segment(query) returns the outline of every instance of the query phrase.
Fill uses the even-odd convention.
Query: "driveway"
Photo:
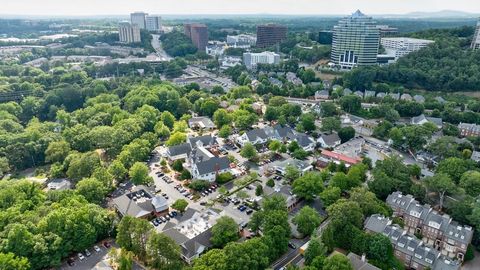
[[[476,270],[480,269],[480,253],[477,251],[475,251],[474,254],[475,254],[475,258],[474,259],[470,261],[465,263],[462,267],[461,269],[464,270]]]

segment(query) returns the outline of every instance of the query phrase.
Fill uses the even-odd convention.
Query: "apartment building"
[[[459,132],[460,130],[460,135],[464,137],[473,136],[477,137],[480,136],[480,125],[465,123],[460,123],[458,126]]]
[[[440,251],[442,255],[457,259],[462,261],[473,236],[473,230],[471,227],[458,224],[457,222],[453,221],[451,217],[445,214],[441,214],[430,207],[430,205],[422,205],[410,195],[404,195],[400,192],[394,192],[387,197],[387,203],[394,211],[393,215],[402,218],[404,222],[404,228],[407,234],[412,234],[421,235],[423,242],[428,246]]]
[[[123,43],[136,43],[141,42],[140,27],[136,24],[132,24],[128,22],[121,22],[119,25],[119,41]]]
[[[411,53],[419,50],[428,46],[434,42],[433,40],[419,39],[414,38],[398,37],[391,37],[387,38],[381,38],[381,45],[386,49],[386,54],[394,56],[396,60],[397,59]]]
[[[142,12],[135,12],[130,14],[131,22],[131,24],[135,24],[141,29],[145,29],[146,27],[146,16],[149,14]]]
[[[252,53],[248,52],[243,54],[243,59],[244,63],[247,68],[247,69],[251,69],[255,67],[259,64],[279,64],[280,62],[280,55],[273,52],[265,51],[266,52],[256,53]]]

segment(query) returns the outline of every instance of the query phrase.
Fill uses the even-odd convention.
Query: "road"
[[[173,58],[166,53],[162,47],[162,45],[160,39],[160,35],[156,34],[152,34],[152,39],[151,44],[154,49],[155,49],[156,53],[161,59],[163,61],[169,61],[173,59]]]

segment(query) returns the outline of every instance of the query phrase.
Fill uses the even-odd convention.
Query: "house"
[[[349,259],[352,266],[354,270],[381,270],[381,269],[371,264],[370,265],[366,259],[365,255],[360,256],[354,253],[350,252],[347,256],[348,260]]]
[[[264,129],[257,128],[246,132],[241,135],[237,138],[237,142],[243,147],[246,143],[250,143],[254,145],[264,144],[267,142],[269,138],[266,133]]]
[[[67,179],[54,179],[50,181],[49,181],[47,185],[48,190],[66,190],[71,189],[71,182]]]
[[[286,79],[295,85],[298,86],[303,84],[303,81],[299,78],[297,77],[295,73],[291,72],[287,72],[286,75]]]
[[[337,84],[336,84],[332,86],[332,90],[334,91],[338,91],[338,90],[342,89],[342,86],[341,86]]]
[[[321,102],[318,102],[314,104],[311,108],[311,110],[312,112],[320,115],[322,112],[322,107]]]
[[[194,137],[188,137],[186,142],[190,144],[192,149],[196,147],[200,147],[200,146],[208,148],[214,147],[214,146],[218,145],[218,141],[217,141],[216,137],[209,134],[210,135],[206,135]]]
[[[300,173],[302,175],[307,172],[312,170],[313,166],[307,162],[300,160],[299,160],[291,158],[281,161],[276,161],[270,164],[269,163],[268,170],[274,172],[275,172],[281,175],[285,175],[286,173],[286,169],[288,166],[292,166],[296,168]]]
[[[325,100],[329,99],[329,94],[328,90],[319,90],[321,91],[316,91],[315,94],[315,100]]]
[[[476,137],[480,136],[480,125],[465,123],[460,123],[458,126],[459,132],[460,130],[460,135],[464,137],[474,136]]]
[[[450,259],[436,249],[426,246],[424,242],[409,234],[397,224],[393,224],[390,219],[377,214],[374,214],[366,219],[364,226],[365,230],[369,233],[380,233],[389,238],[394,250],[394,256],[402,262],[407,268],[414,269],[451,270],[459,270],[461,265],[458,261]]]
[[[365,90],[364,95],[364,97],[365,99],[371,97],[375,97],[376,92],[375,91]]]
[[[353,94],[357,96],[358,96],[363,99],[364,93],[360,91],[355,91]]]
[[[251,105],[253,110],[258,114],[260,115],[265,113],[266,109],[266,106],[262,103],[260,102],[256,102]]]
[[[400,93],[389,93],[388,95],[394,99],[395,100],[399,100],[400,98]]]
[[[423,103],[425,102],[425,98],[423,96],[416,94],[418,95],[415,95],[413,96],[413,100],[418,103]]]
[[[168,203],[166,199],[160,196],[155,196],[146,186],[141,185],[134,187],[132,191],[122,195],[113,199],[113,205],[117,211],[121,216],[130,216],[138,218],[148,218],[152,216],[162,216],[168,213],[169,207]]]
[[[193,117],[188,120],[188,124],[191,129],[205,129],[210,130],[215,129],[215,125],[211,119],[207,117]]]
[[[380,92],[378,93],[377,93],[376,97],[381,99],[385,98],[386,94],[385,92]]]
[[[480,163],[480,151],[473,151],[471,156],[470,158],[474,161],[478,163],[479,161]]]
[[[322,154],[321,152],[322,157],[334,162],[337,163],[343,162],[344,163],[348,166],[350,165],[354,165],[360,162],[361,160],[360,158],[352,157],[347,156],[336,152],[326,150],[322,150]]]
[[[405,93],[400,96],[400,100],[408,101],[412,101],[413,99],[411,95],[407,93]]]
[[[343,90],[343,94],[344,96],[352,94],[352,90],[348,88],[346,88]]]
[[[192,149],[191,144],[189,143],[183,143],[183,144],[172,146],[167,149],[167,156],[171,162],[181,159],[187,159]]]
[[[411,124],[414,125],[422,125],[428,122],[435,124],[439,129],[442,128],[443,124],[443,122],[441,118],[431,117],[427,117],[423,114],[420,115],[415,117],[412,117],[411,120]]]
[[[443,104],[447,101],[443,98],[438,96],[434,98],[434,100],[442,104]]]
[[[204,180],[208,181],[213,182],[218,174],[228,172],[230,171],[230,162],[228,157],[212,157],[212,158],[192,164],[191,172],[193,179]]]
[[[318,144],[319,142],[321,146],[323,148],[333,148],[341,144],[341,140],[337,133],[333,133],[331,134],[322,134],[317,140]]]
[[[394,192],[387,197],[387,203],[394,211],[393,215],[404,220],[405,228],[406,232],[410,234],[418,233],[422,235],[422,240],[425,244],[441,251],[442,255],[462,261],[467,250],[469,244],[472,240],[473,236],[473,229],[468,226],[461,226],[447,215],[442,215],[430,207],[430,205],[421,205],[410,195],[405,196],[400,192]]]
[[[268,80],[273,86],[275,86],[282,87],[283,85],[282,81],[281,81],[278,79],[273,77],[269,77]]]
[[[243,146],[247,143],[250,143],[254,145],[259,145],[267,143],[270,140],[278,140],[287,143],[295,141],[306,151],[313,151],[315,146],[315,142],[310,137],[305,134],[299,133],[293,129],[287,126],[276,125],[272,127],[259,128],[248,131],[236,138],[237,143]]]
[[[288,211],[290,211],[297,205],[299,201],[298,197],[294,194],[293,193],[290,186],[289,185],[285,185],[281,187],[274,187],[264,186],[263,191],[264,198],[265,197],[270,197],[275,195],[279,195],[285,199]]]
[[[307,135],[302,133],[299,133],[297,134],[295,139],[300,147],[305,151],[308,152],[314,151],[316,144],[316,143],[312,138]]]

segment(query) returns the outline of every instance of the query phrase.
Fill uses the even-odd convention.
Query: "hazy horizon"
[[[162,0],[158,1],[146,0],[83,0],[78,1],[46,0],[42,1],[34,0],[0,0],[2,8],[0,11],[0,15],[41,16],[121,16],[136,11],[142,11],[152,14],[177,15],[204,15],[208,14],[217,15],[259,15],[263,14],[280,15],[342,15],[349,14],[359,9],[366,14],[372,15],[403,14],[414,12],[435,12],[445,10],[452,10],[480,14],[480,5],[479,1],[465,0],[450,1],[442,0],[424,0],[420,2],[416,0],[392,1],[364,0],[343,0],[338,2],[319,0],[188,0]]]

